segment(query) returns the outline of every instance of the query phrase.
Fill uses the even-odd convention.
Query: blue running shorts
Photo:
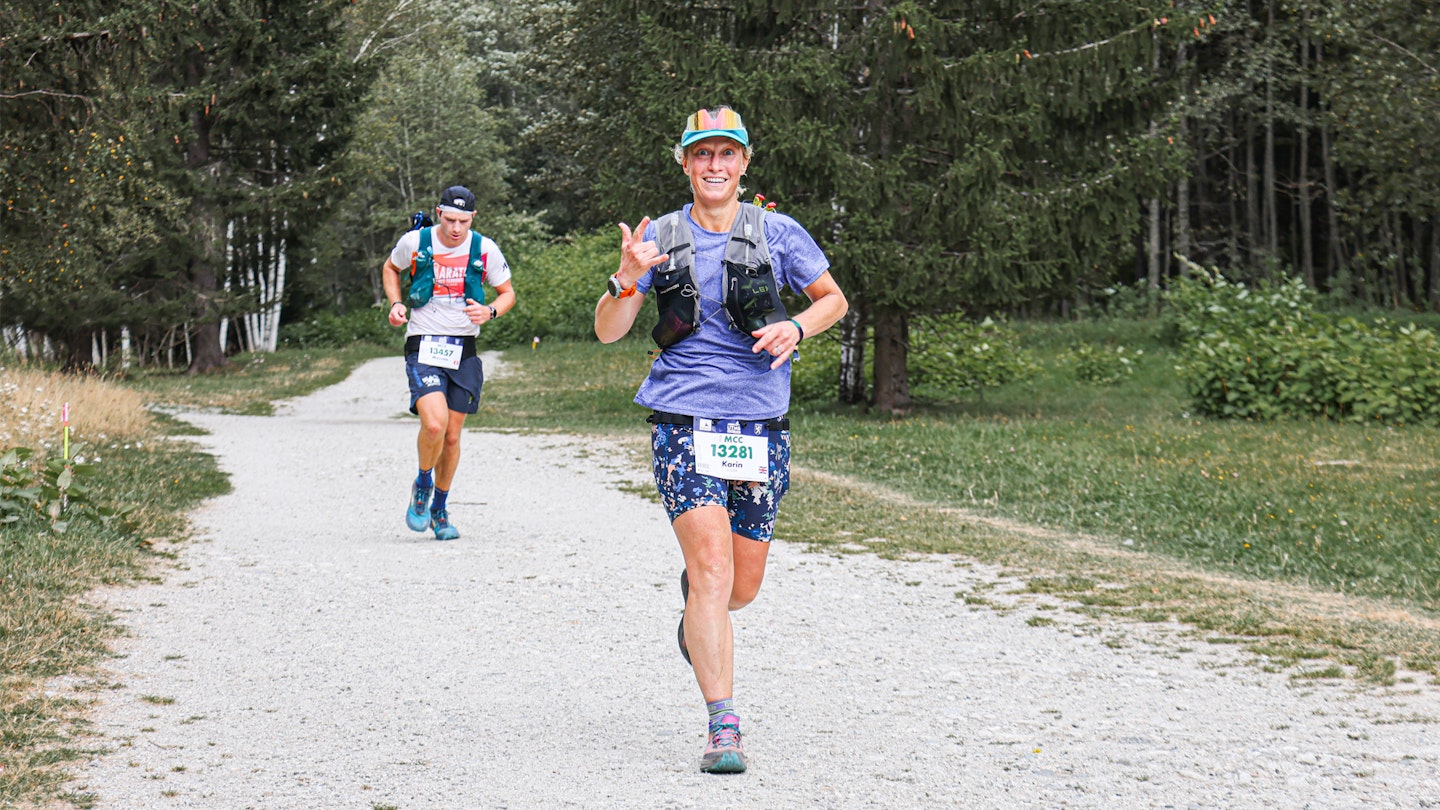
[[[445,395],[449,410],[474,415],[478,410],[483,382],[483,371],[480,357],[472,355],[463,359],[455,370],[418,363],[418,353],[406,354],[406,372],[410,393],[410,412],[416,414],[416,403],[420,397],[433,392],[439,392]]]
[[[652,428],[653,471],[659,494],[671,521],[690,509],[708,505],[724,505],[729,513],[732,532],[756,541],[769,542],[772,538],[779,505],[789,486],[791,443],[789,430],[770,430],[768,446],[769,478],[768,482],[732,481],[700,474],[695,471],[693,428],[685,425],[655,424]]]

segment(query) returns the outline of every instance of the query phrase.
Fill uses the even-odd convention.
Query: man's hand
[[[388,319],[389,325],[398,327],[405,324],[408,320],[406,316],[407,309],[401,305],[402,302],[395,302],[389,307]]]
[[[477,325],[482,324],[491,319],[491,306],[476,301],[467,297],[464,312],[471,322]]]

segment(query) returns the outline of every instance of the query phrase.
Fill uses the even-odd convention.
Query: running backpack
[[[785,320],[788,316],[780,299],[764,227],[765,208],[741,203],[731,229],[722,266],[724,273],[724,308],[732,326],[747,335],[765,325]],[[700,329],[699,289],[693,274],[693,247],[688,219],[683,210],[664,215],[655,222],[657,246],[670,258],[664,266],[655,268],[653,288],[657,295],[658,320],[651,333],[652,339],[664,350]]]

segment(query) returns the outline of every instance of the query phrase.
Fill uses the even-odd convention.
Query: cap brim
[[[688,146],[697,141],[713,137],[724,137],[735,141],[746,147],[749,143],[747,131],[742,129],[710,129],[706,130],[690,131],[683,134],[681,142],[682,147]]]
[[[472,210],[468,210],[448,205],[441,204],[436,206],[438,210],[447,212],[465,214],[471,214],[476,213]]]

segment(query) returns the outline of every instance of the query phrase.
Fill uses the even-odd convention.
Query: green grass
[[[58,796],[68,778],[66,765],[94,754],[97,743],[89,737],[83,714],[85,707],[74,695],[44,693],[37,687],[47,679],[63,675],[82,677],[107,655],[108,643],[118,631],[111,617],[83,602],[84,595],[97,586],[129,582],[148,573],[150,562],[166,552],[158,547],[184,534],[187,526],[181,510],[229,488],[212,459],[178,442],[151,441],[135,444],[92,447],[101,460],[92,482],[96,502],[136,507],[123,521],[104,526],[84,519],[72,520],[64,534],[51,531],[47,523],[32,514],[0,531],[0,706],[0,806],[22,806]]]
[[[1171,616],[1203,630],[1239,634],[1258,641],[1284,636],[1300,650],[1318,646],[1362,676],[1384,681],[1387,675],[1354,649],[1399,656],[1409,666],[1433,673],[1440,656],[1440,633],[1433,629],[1440,610],[1440,430],[1305,422],[1223,422],[1190,416],[1166,345],[1151,323],[1021,324],[1022,339],[1043,363],[1039,376],[965,400],[922,403],[904,420],[834,405],[794,406],[796,484],[784,507],[777,535],[846,553],[867,549],[896,558],[914,552],[957,553],[1029,571],[1058,571],[1085,584],[1063,591],[1085,609],[1155,622]],[[507,353],[515,375],[489,387],[477,427],[584,431],[616,437],[645,451],[644,410],[630,401],[650,362],[645,341],[629,340],[612,345],[551,343],[538,353],[523,349]],[[1133,376],[1115,386],[1080,385],[1054,358],[1083,340],[1144,350]]]
[[[182,369],[145,368],[132,370],[125,381],[127,387],[143,392],[155,403],[179,407],[206,408],[244,415],[270,415],[275,401],[303,395],[319,388],[342,381],[359,362],[378,357],[394,355],[397,350],[368,343],[357,343],[343,349],[283,349],[273,353],[244,353],[233,356],[226,367],[204,375],[189,375]]]

